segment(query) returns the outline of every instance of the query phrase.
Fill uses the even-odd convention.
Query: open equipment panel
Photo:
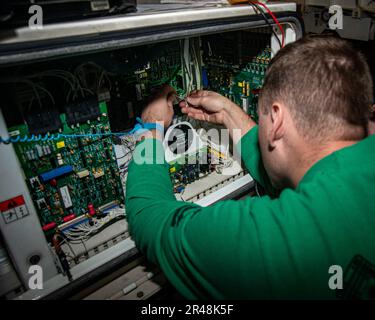
[[[140,45],[92,52],[17,64],[2,64],[0,86],[2,94],[1,148],[13,148],[11,161],[23,180],[22,191],[16,191],[15,196],[20,194],[28,215],[35,218],[30,223],[17,213],[18,200],[11,202],[4,194],[0,200],[9,206],[2,211],[2,236],[20,280],[17,293],[9,291],[3,296],[10,298],[23,293],[20,298],[36,298],[34,293],[26,287],[29,275],[25,274],[26,266],[46,262],[45,289],[37,294],[37,298],[42,298],[83,279],[87,275],[103,266],[103,260],[109,263],[123,254],[130,261],[139,255],[128,233],[124,203],[127,171],[136,143],[131,131],[153,93],[161,84],[168,84],[176,89],[177,95],[173,124],[166,134],[166,138],[178,129],[180,133],[173,140],[186,148],[166,152],[166,159],[170,166],[170,174],[177,200],[207,205],[222,199],[235,197],[249,191],[254,182],[242,167],[240,160],[233,156],[233,147],[230,142],[212,138],[207,133],[214,126],[198,121],[192,121],[181,113],[177,104],[190,92],[197,89],[206,89],[218,92],[232,100],[257,121],[257,100],[268,64],[275,51],[276,42],[271,28],[260,22],[256,27],[214,32],[175,39],[165,39]],[[30,228],[36,229],[45,249],[33,248],[21,267],[20,261],[9,242],[16,237],[22,242],[21,229],[26,235]],[[290,22],[284,26],[292,42],[299,36],[299,26]],[[16,234],[9,238],[6,228],[23,222]],[[13,190],[12,181],[1,181],[3,192],[5,183]],[[33,241],[23,246],[37,246],[37,242]],[[193,138],[187,134],[190,129],[193,133]],[[206,156],[207,162],[198,161]]]

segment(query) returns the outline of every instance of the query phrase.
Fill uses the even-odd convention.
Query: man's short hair
[[[373,101],[372,81],[368,65],[362,54],[354,49],[347,41],[329,36],[308,36],[288,45],[277,53],[271,62],[266,73],[264,85],[259,100],[259,111],[267,114],[274,102],[278,101],[283,103],[288,107],[295,122],[297,129],[302,136],[320,141],[332,139],[354,140],[365,137],[368,119]]]

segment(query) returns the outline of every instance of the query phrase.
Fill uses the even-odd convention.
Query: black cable
[[[268,20],[268,19],[263,11],[260,6],[254,3],[249,2],[249,4],[254,8],[254,7],[259,10],[255,10],[255,8],[254,11],[259,11],[263,18],[267,24],[271,29],[271,30],[274,35],[280,46],[281,49],[282,47],[282,45],[280,40],[273,28],[273,27],[269,21]]]
[[[119,160],[124,158],[130,154],[131,152],[132,151],[125,153],[124,155],[118,158],[115,159],[118,160]]]

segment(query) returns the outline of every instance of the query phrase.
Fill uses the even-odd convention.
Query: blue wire
[[[20,136],[15,137],[17,138],[10,138],[12,143],[15,143],[19,141],[20,140]]]
[[[34,134],[32,134],[32,136],[27,139],[26,142],[31,142],[33,140],[34,136]]]
[[[136,121],[138,122],[132,130],[127,132],[109,132],[105,133],[87,134],[63,134],[59,133],[55,134],[51,134],[50,137],[47,133],[42,139],[41,133],[36,137],[33,133],[30,137],[26,135],[22,138],[19,136],[15,137],[11,137],[7,139],[0,138],[0,143],[4,143],[7,144],[11,142],[14,143],[20,142],[22,143],[26,142],[49,141],[56,141],[62,138],[68,138],[66,139],[73,138],[93,137],[108,136],[118,136],[131,135],[140,129],[145,129],[147,126],[147,124],[144,124],[142,120],[137,116]]]
[[[55,140],[55,135],[52,134],[49,138],[48,141],[57,140],[56,138]]]
[[[8,144],[10,143],[10,138],[6,139],[3,139],[1,136],[1,141],[0,139],[1,143]]]
[[[33,134],[30,136],[24,135],[23,137],[21,136],[11,137],[7,139],[2,139],[4,138],[0,137],[0,143],[4,143],[7,144],[11,142],[12,143],[16,143],[20,142],[22,143],[27,142],[50,141],[56,141],[61,139],[62,138],[70,139],[71,138],[78,138],[89,137],[87,138],[106,136],[117,136],[130,135],[134,133],[132,129],[131,131],[127,132],[109,132],[105,133],[87,134],[62,134],[58,133],[58,134],[47,135],[47,133],[43,138],[39,133],[38,137]]]

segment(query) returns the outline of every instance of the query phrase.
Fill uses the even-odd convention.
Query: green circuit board
[[[207,175],[215,169],[211,162],[210,154],[207,147],[204,147],[197,152],[198,153],[183,156],[175,161],[169,163],[169,172],[172,183],[174,187],[174,193],[181,193],[185,188],[188,184],[200,179],[203,176]]]
[[[99,135],[111,132],[108,120],[106,103],[99,104],[100,114],[94,119],[72,125],[68,124],[65,113],[60,115],[61,126],[60,133],[70,135],[74,133],[75,137],[64,137],[43,141],[15,143],[14,147],[24,173],[29,189],[40,219],[43,229],[47,234],[52,232],[55,227],[74,218],[88,213],[88,206],[92,206],[94,210],[106,204],[115,202],[119,203],[123,202],[123,192],[113,147],[111,135]],[[27,124],[9,128],[10,136],[31,136]]]
[[[183,82],[182,78],[183,74],[181,63],[181,54],[179,46],[168,44],[170,45],[150,47],[149,50],[138,51],[135,58],[128,60],[129,67],[124,70],[124,78],[128,87],[135,86],[135,96],[137,101],[141,101],[148,97],[154,88],[156,88],[164,84],[168,84],[174,88],[179,96],[184,96],[186,93],[183,87]],[[133,90],[127,90],[130,92]]]
[[[258,120],[257,108],[259,92],[263,84],[265,73],[271,57],[271,51],[269,47],[267,47],[243,67],[227,64],[222,61],[207,61],[206,64],[207,75],[209,80],[209,88],[214,91],[216,91],[225,96],[240,106],[256,121]]]

